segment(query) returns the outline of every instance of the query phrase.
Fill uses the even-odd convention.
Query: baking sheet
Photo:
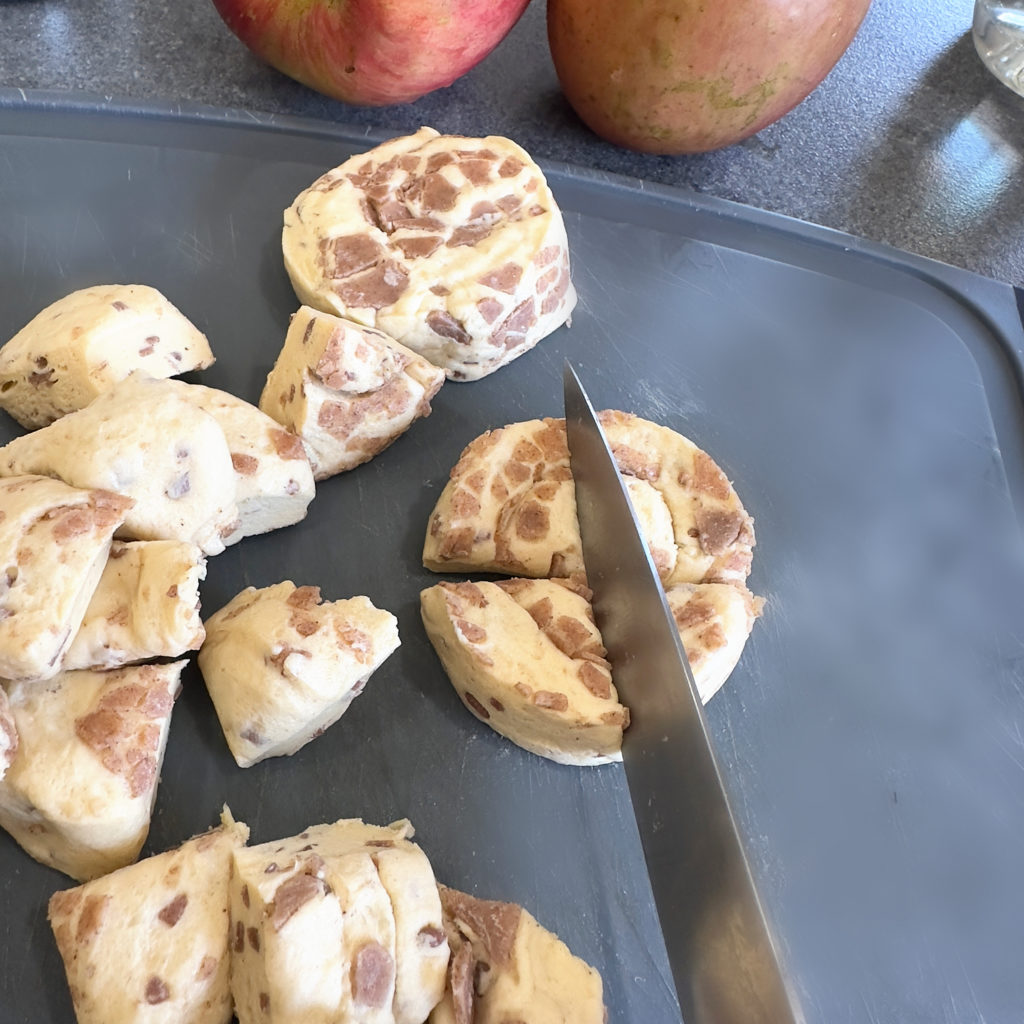
[[[213,823],[225,801],[260,843],[342,815],[382,822],[408,815],[441,880],[485,897],[518,900],[603,974],[611,1021],[670,1022],[677,1014],[621,768],[578,769],[555,766],[515,748],[468,716],[442,673],[418,621],[418,590],[437,581],[418,561],[428,514],[461,448],[484,429],[533,416],[560,415],[560,367],[570,357],[598,407],[619,407],[676,427],[718,459],[756,520],[758,543],[750,585],[767,603],[739,667],[707,716],[767,911],[779,934],[809,1021],[1019,1021],[1024,997],[1019,971],[1024,899],[1018,876],[1024,853],[1024,713],[1019,616],[1024,588],[1015,500],[1022,495],[1020,356],[1024,343],[1011,288],[744,208],[553,166],[548,175],[566,217],[580,302],[571,326],[483,382],[445,385],[429,417],[366,467],[322,483],[304,524],[241,544],[211,560],[202,598],[209,613],[244,587],[283,580],[319,585],[329,600],[361,593],[397,614],[403,643],[337,725],[293,757],[239,770],[231,759],[194,665],[175,712],[147,853],[163,850]],[[315,124],[206,111],[116,110],[6,96],[0,106],[0,338],[7,338],[48,302],[89,283],[140,282],[157,286],[208,335],[219,361],[199,379],[255,402],[297,304],[280,261],[281,210],[322,171],[377,141]],[[46,898],[69,881],[32,861],[0,834],[0,1023],[74,1020],[44,911]],[[17,430],[4,418],[0,441]]]

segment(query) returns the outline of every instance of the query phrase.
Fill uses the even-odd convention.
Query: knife
[[[761,906],[711,743],[699,695],[659,579],[604,433],[573,368],[566,362],[564,379],[566,429],[588,585],[620,698],[631,710],[631,723],[623,739],[623,761],[684,1024],[795,1024],[804,1020]]]

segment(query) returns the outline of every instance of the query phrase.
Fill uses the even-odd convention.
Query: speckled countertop
[[[284,113],[397,132],[427,124],[448,132],[509,134],[540,159],[560,161],[690,189],[841,230],[1024,286],[1024,101],[994,80],[977,59],[969,34],[973,0],[876,0],[850,49],[823,84],[794,111],[750,140],[714,154],[658,158],[628,152],[599,140],[580,123],[561,96],[546,43],[543,0],[534,0],[515,29],[482,64],[451,86],[404,107],[359,109],[325,99],[256,61],[222,23],[209,0],[150,0],[0,0],[0,88],[85,93],[110,104],[147,101],[210,105],[276,114]]]

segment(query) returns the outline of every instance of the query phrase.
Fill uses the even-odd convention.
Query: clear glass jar
[[[975,4],[972,33],[975,46],[983,62],[990,71],[1005,84],[1024,97],[1024,0],[976,0]]]

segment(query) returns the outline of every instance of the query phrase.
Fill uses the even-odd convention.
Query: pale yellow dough
[[[527,750],[562,764],[593,765],[620,760],[623,730],[628,723],[628,710],[619,703],[586,592],[573,589],[565,581],[515,579],[496,583],[442,583],[421,592],[421,611],[426,631],[452,683],[466,707],[481,721]]]
[[[173,706],[185,661],[172,663],[132,666],[105,672],[82,671],[62,673],[48,681],[7,684],[10,708],[19,742],[12,762],[0,784],[0,824],[33,858],[79,880],[95,878],[135,861],[148,833]]]
[[[507,138],[446,136],[423,127],[413,135],[394,139],[327,172],[300,194],[285,212],[282,242],[285,266],[301,303],[378,328],[441,367],[455,380],[475,380],[510,362],[568,320],[577,299],[569,273],[569,250],[562,216],[542,172],[523,149]]]
[[[379,331],[303,305],[292,318],[283,347],[269,376],[260,399],[260,408],[301,439],[318,481],[368,461],[404,433],[415,419],[430,414],[430,402],[445,380],[443,371]]]
[[[164,378],[207,367],[215,361],[206,338],[160,291],[146,285],[99,285],[78,290],[47,306],[0,349],[0,406],[23,426],[32,429],[42,427],[82,407],[136,370],[149,377]]]
[[[339,719],[378,667],[399,645],[396,617],[362,597],[322,603],[318,587],[296,587],[290,580],[263,589],[247,588],[205,622],[206,636],[197,659],[231,752],[241,767],[248,767],[268,757],[293,754]]]
[[[237,528],[236,483],[229,448],[223,431],[215,419],[179,394],[180,381],[147,378],[134,374],[106,391],[85,408],[65,416],[45,428],[17,438],[0,449],[0,476],[34,473],[58,477],[73,486],[106,489],[135,499],[117,535],[129,539],[164,539],[188,541],[199,545],[207,555],[223,552],[225,538]]]
[[[78,489],[42,476],[20,476],[0,479],[0,679],[39,679],[53,676],[80,626],[105,565],[114,532],[122,524],[132,505],[131,500],[106,491]]]
[[[599,972],[575,955],[556,935],[543,927],[529,912],[515,904],[483,900],[444,886],[440,886],[446,928],[452,952],[445,996],[430,1017],[431,1024],[507,1024],[514,1021],[532,1024],[606,1024],[607,1014],[603,1000],[603,984]]]
[[[584,571],[564,422],[561,418],[520,422],[483,434],[466,446],[431,514],[423,551],[424,566],[439,572],[494,572],[523,576],[567,576]],[[665,586],[686,582],[744,582],[750,570],[754,540],[753,522],[723,472],[707,454],[677,432],[625,412],[607,411],[599,415]]]
[[[199,584],[206,576],[206,558],[196,544],[176,541],[115,541],[80,628],[62,662],[63,670],[90,668],[106,669],[162,657],[177,657],[200,646],[205,635],[200,614]]]
[[[229,876],[233,853],[245,844],[249,828],[225,815],[224,825],[181,845],[73,889],[56,892],[49,901],[48,917],[64,964],[78,1024],[227,1024],[233,1019],[229,979]]]
[[[311,827],[297,836],[237,851],[231,887],[232,988],[239,1024],[334,1024],[347,1020],[371,1024],[421,1024],[442,995],[448,956],[437,887],[428,860],[411,840],[412,827],[404,820],[382,828],[356,819]]]

